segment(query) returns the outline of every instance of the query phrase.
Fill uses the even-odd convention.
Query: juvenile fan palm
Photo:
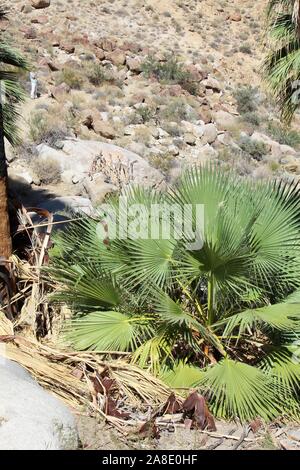
[[[300,374],[300,365],[293,360],[294,344],[300,330],[300,296],[298,292],[300,280],[300,197],[298,185],[276,182],[256,182],[243,180],[214,167],[189,170],[171,194],[161,194],[140,189],[130,189],[125,192],[129,208],[133,203],[144,204],[144,211],[153,204],[163,203],[179,207],[204,205],[204,227],[198,227],[204,245],[192,250],[187,236],[180,239],[173,234],[166,239],[149,239],[117,238],[103,243],[96,220],[87,218],[72,225],[68,231],[58,236],[52,255],[51,276],[59,285],[60,292],[55,297],[69,303],[75,315],[67,329],[67,336],[76,348],[103,351],[131,351],[131,360],[159,375],[173,386],[197,386],[208,395],[215,414],[228,417],[237,416],[244,420],[260,415],[268,420],[283,410],[295,414]],[[133,213],[129,223],[136,223],[137,215]],[[119,228],[125,229],[121,216],[118,220]],[[158,226],[166,219],[161,215]]]
[[[267,13],[268,19],[267,31],[269,40],[268,45],[270,49],[265,61],[265,73],[267,85],[275,97],[280,107],[283,120],[289,124],[295,112],[299,105],[300,73],[300,0],[269,0]]]
[[[3,41],[0,36],[0,257],[7,260],[11,254],[12,247],[11,243],[10,226],[8,212],[7,187],[7,168],[5,152],[4,137],[14,146],[18,141],[18,130],[17,126],[18,110],[18,104],[24,99],[24,94],[18,80],[19,76],[18,71],[27,69],[27,64],[24,58],[16,51]],[[0,7],[0,21],[5,18],[5,11]]]

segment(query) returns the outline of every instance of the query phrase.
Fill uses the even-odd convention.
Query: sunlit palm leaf
[[[198,382],[198,386],[210,395],[210,408],[217,416],[231,418],[239,416],[242,421],[246,421],[254,418],[260,416],[267,420],[271,419],[281,411],[279,403],[276,402],[276,396],[272,389],[272,382],[261,370],[246,364],[228,359],[225,359],[217,364],[209,368],[203,373],[203,377]]]

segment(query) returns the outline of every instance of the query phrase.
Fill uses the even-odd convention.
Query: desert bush
[[[31,116],[29,122],[29,134],[30,140],[36,144],[46,143],[50,146],[54,147],[57,141],[65,139],[69,134],[68,130],[65,127],[64,123],[56,120],[54,116],[51,116],[47,113],[43,111],[35,111]]]
[[[281,144],[288,145],[292,147],[298,147],[300,143],[300,136],[299,132],[290,128],[279,123],[277,124],[273,122],[269,122],[267,128],[268,134],[275,140]]]
[[[42,160],[38,158],[35,158],[32,163],[32,166],[35,172],[35,173],[43,184],[47,184],[58,183],[61,179],[61,169],[59,164],[57,161],[50,158],[46,160]]]
[[[57,82],[58,84],[63,83],[67,84],[70,88],[79,90],[80,89],[81,89],[84,83],[84,78],[81,71],[79,70],[73,69],[69,67],[65,67],[59,74]]]
[[[143,123],[145,123],[149,121],[154,117],[155,114],[154,109],[148,106],[140,106],[136,109],[136,113],[141,117]]]
[[[261,119],[258,113],[254,111],[252,112],[247,112],[242,115],[242,120],[257,127],[260,126],[261,122]]]
[[[159,112],[160,117],[164,120],[170,121],[179,122],[183,120],[190,121],[194,121],[198,119],[198,114],[194,108],[190,105],[188,103],[184,98],[179,97],[175,97],[170,99],[167,105],[161,107],[160,114]]]
[[[165,83],[176,83],[181,85],[181,87],[193,95],[196,95],[198,91],[198,87],[194,80],[192,76],[188,71],[184,69],[183,65],[179,63],[177,58],[172,56],[166,56],[165,62],[160,62],[156,60],[153,56],[148,56],[142,65],[142,70],[146,77],[154,76],[158,80]]]
[[[239,147],[246,153],[251,156],[255,159],[259,161],[263,158],[262,157],[268,153],[268,150],[266,145],[264,142],[252,139],[251,138],[247,136],[242,136],[244,137],[241,137],[238,143]]]
[[[298,184],[279,181],[256,181],[238,177],[234,174],[212,166],[187,171],[171,192],[164,193],[142,188],[128,188],[121,196],[126,196],[128,207],[134,204],[143,205],[142,220],[149,220],[149,212],[153,206],[184,208],[188,203],[193,206],[201,204],[205,206],[205,221],[197,226],[195,218],[191,219],[197,236],[186,229],[184,235],[180,231],[180,218],[174,214],[172,219],[177,221],[168,237],[162,234],[162,228],[170,219],[164,210],[155,221],[156,237],[151,236],[153,224],[143,236],[118,237],[118,233],[127,233],[128,225],[123,216],[117,218],[117,238],[108,235],[96,219],[86,218],[69,225],[67,230],[56,236],[55,252],[51,256],[50,276],[61,287],[53,299],[66,301],[73,311],[73,318],[66,328],[66,337],[76,348],[100,351],[129,351],[131,361],[150,370],[172,386],[181,381],[181,386],[195,387],[207,396],[212,410],[217,416],[248,421],[259,416],[269,421],[283,413],[292,416],[299,414],[300,363],[293,360],[294,346],[300,327],[300,269],[299,261],[300,238],[300,201]],[[137,215],[135,211],[129,219],[137,226]],[[116,200],[109,202],[114,211],[118,205]],[[200,244],[190,245],[196,239]]]
[[[244,86],[235,90],[233,94],[237,102],[237,108],[239,113],[241,114],[250,113],[256,111],[256,110],[258,106],[258,93],[257,89],[251,86]]]
[[[99,86],[104,83],[107,82],[114,82],[112,74],[107,71],[103,65],[99,64],[94,64],[87,70],[87,75],[89,82],[95,86]]]
[[[162,173],[167,174],[168,172],[171,168],[173,164],[174,160],[174,156],[167,152],[166,153],[156,154],[150,156],[149,159],[150,164],[157,169],[159,169]]]

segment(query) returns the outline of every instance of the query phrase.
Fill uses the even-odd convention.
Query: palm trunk
[[[10,229],[10,225],[8,207],[8,202],[7,185],[8,179],[6,158],[4,142],[3,121],[2,105],[0,101],[0,260],[6,262],[10,257],[12,253],[12,243]]]

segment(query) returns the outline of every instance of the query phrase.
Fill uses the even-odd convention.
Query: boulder
[[[129,70],[135,73],[141,73],[142,71],[142,61],[141,59],[137,57],[133,58],[131,57],[127,57],[126,60],[126,64]]]
[[[207,89],[212,89],[213,91],[220,92],[222,89],[222,87],[218,80],[210,76],[209,77],[201,82]]]
[[[204,131],[202,139],[201,139],[204,144],[209,144],[213,143],[216,139],[218,134],[217,128],[216,128],[215,124],[211,123],[210,124],[206,124],[204,127]]]
[[[238,117],[233,115],[226,111],[220,110],[213,114],[213,119],[219,131],[228,131],[236,129],[239,124],[239,119]]]
[[[90,140],[68,139],[61,142],[61,150],[54,149],[44,144],[38,145],[36,149],[38,154],[39,159],[43,159],[47,160],[50,158],[56,160],[59,164],[62,172],[68,170],[72,170],[73,175],[82,175],[86,176],[90,175],[95,161],[98,161],[97,167],[94,173],[103,173],[113,185],[119,187],[129,183],[134,183],[150,187],[155,187],[159,188],[164,186],[164,177],[158,170],[151,167],[150,164],[137,154],[125,149],[112,144],[94,140]]]
[[[125,52],[119,49],[115,49],[115,50],[111,52],[107,52],[105,55],[105,58],[110,61],[113,65],[117,66],[121,66],[125,64],[126,60],[126,57]]]
[[[109,122],[98,119],[94,120],[93,121],[92,126],[95,132],[96,133],[103,137],[107,138],[108,139],[114,139],[117,135],[115,130]]]
[[[37,383],[25,369],[16,363],[0,356],[0,450],[53,450],[74,449],[78,448],[78,437],[74,419],[68,408],[60,401],[43,389]]]
[[[86,177],[83,182],[83,185],[94,207],[95,207],[102,203],[105,199],[107,195],[117,191],[118,188],[107,181],[107,179],[103,173],[97,173],[89,177]]]
[[[51,0],[31,0],[31,4],[33,8],[37,9],[41,9],[49,7],[51,3]]]

